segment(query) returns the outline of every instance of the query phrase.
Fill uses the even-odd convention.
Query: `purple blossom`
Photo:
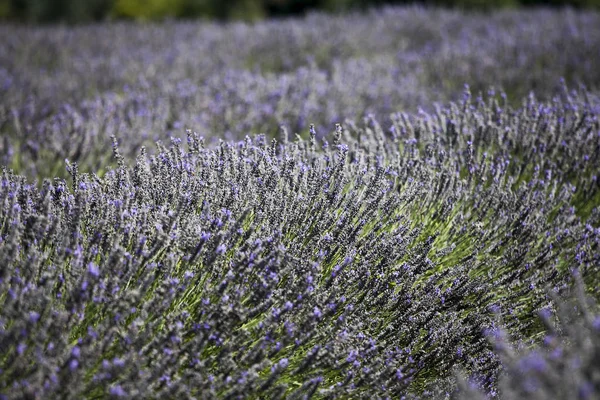
[[[90,262],[88,265],[88,272],[91,276],[96,277],[98,277],[100,273],[99,267],[95,264]]]
[[[112,396],[121,397],[125,397],[127,396],[127,392],[119,385],[114,385],[116,386],[112,386],[109,390],[109,394]]]
[[[223,244],[222,244],[218,246],[216,250],[216,253],[221,255],[225,253],[227,249],[225,245]]]
[[[29,319],[32,323],[36,323],[39,321],[40,315],[39,313],[35,311],[31,311],[29,314]]]
[[[315,306],[313,311],[313,315],[317,318],[319,318],[323,315],[322,314],[321,310],[317,307]]]

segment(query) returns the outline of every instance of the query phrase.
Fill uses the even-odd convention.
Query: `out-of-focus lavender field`
[[[543,98],[556,93],[562,77],[573,87],[582,83],[595,90],[600,82],[600,14],[591,11],[555,10],[501,11],[485,13],[416,8],[387,8],[343,16],[315,14],[299,19],[261,22],[253,25],[241,23],[222,24],[175,22],[157,25],[119,24],[76,27],[0,27],[0,130],[3,140],[0,149],[2,163],[32,177],[53,176],[63,173],[63,160],[76,161],[85,171],[97,171],[104,167],[111,134],[119,139],[123,153],[131,157],[141,146],[183,135],[187,127],[210,139],[239,139],[254,133],[276,134],[279,126],[284,125],[293,133],[307,134],[308,123],[315,123],[318,132],[331,132],[335,123],[372,114],[387,128],[391,114],[400,111],[413,112],[459,97],[466,82],[475,95],[492,87],[505,92],[510,102],[517,103],[532,90]]]
[[[233,23],[168,22],[158,25],[119,24],[70,27],[0,26],[0,392],[0,399],[419,399],[600,399],[600,16],[599,12],[543,9],[476,13],[414,7],[388,8],[341,16],[313,14],[304,18],[247,24]]]

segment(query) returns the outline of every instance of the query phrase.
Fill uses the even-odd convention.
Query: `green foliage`
[[[10,16],[11,8],[10,1],[8,0],[0,0],[0,18],[6,18]]]
[[[162,17],[175,16],[180,15],[184,4],[184,0],[116,0],[112,11],[118,16],[139,19],[154,19]]]

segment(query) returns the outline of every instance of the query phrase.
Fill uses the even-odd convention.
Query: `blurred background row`
[[[384,4],[399,4],[416,3],[428,5],[474,9],[489,9],[526,6],[570,6],[580,8],[600,8],[600,0],[423,0],[415,2],[414,0],[84,0],[0,0],[0,19],[28,23],[42,23],[55,22],[82,23],[115,19],[158,20],[166,18],[199,18],[223,20],[242,20],[253,21],[271,17],[277,17],[302,14],[314,10],[320,10],[340,12],[359,8],[367,8]]]

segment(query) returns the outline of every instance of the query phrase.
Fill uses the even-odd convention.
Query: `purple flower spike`
[[[319,318],[323,315],[322,314],[321,310],[317,307],[315,306],[313,311],[313,315],[317,318]]]
[[[109,391],[110,395],[118,397],[126,397],[127,395],[127,394],[123,388],[119,385],[118,385],[111,387]]]
[[[91,262],[88,265],[88,272],[91,276],[96,277],[98,277],[100,273],[99,267],[95,264]]]

